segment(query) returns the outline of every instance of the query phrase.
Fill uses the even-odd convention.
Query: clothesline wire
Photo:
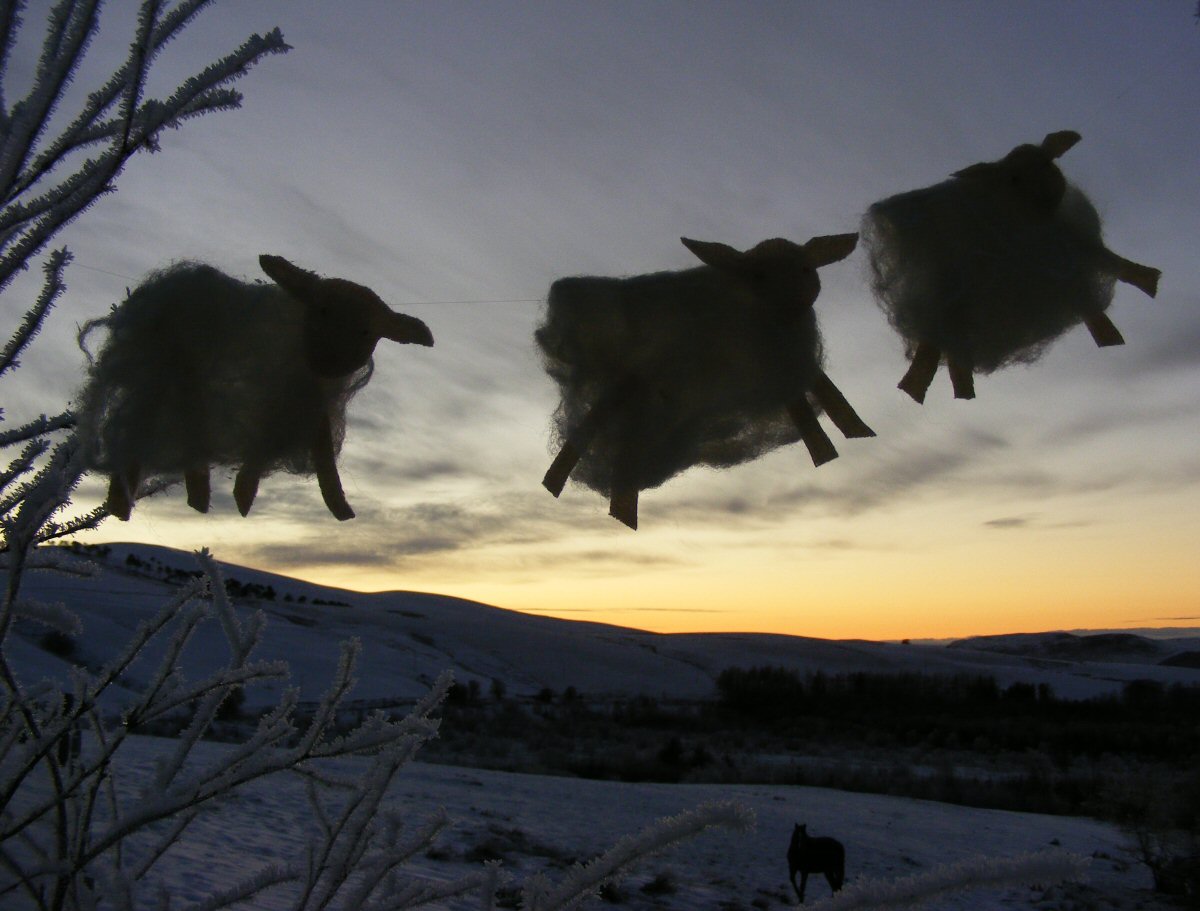
[[[507,299],[446,300],[423,300],[394,302],[394,306],[399,307],[434,305],[459,305],[492,304],[541,303],[545,298],[511,298]],[[74,263],[76,267],[132,281],[136,281],[134,277],[81,263]]]
[[[394,306],[401,307],[411,306],[434,305],[475,304],[499,304],[522,303],[541,303],[545,298],[528,298],[526,299],[512,299],[454,300],[420,301],[410,301],[396,302]]]

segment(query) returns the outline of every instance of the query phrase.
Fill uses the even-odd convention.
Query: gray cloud
[[[588,550],[584,551],[568,551],[568,559],[576,563],[586,563],[594,565],[622,565],[651,566],[681,565],[683,561],[653,553],[639,553],[631,554],[621,551]],[[562,557],[554,557],[555,562]]]
[[[358,457],[355,465],[368,477],[385,481],[389,484],[406,483],[411,482],[416,483],[439,479],[443,480],[448,479],[470,477],[474,475],[469,466],[450,459],[410,460],[387,460]]]
[[[851,480],[835,487],[818,485],[815,481],[796,486],[772,498],[772,505],[805,509],[819,507],[832,514],[852,516],[877,509],[903,498],[912,496],[922,489],[934,485],[944,485],[952,481],[976,461],[984,448],[1001,448],[1004,444],[995,437],[978,449],[960,448],[942,450],[920,450],[893,453],[884,461],[878,461]]]
[[[1012,517],[1005,517],[988,520],[982,523],[986,527],[998,529],[1019,529],[1028,527],[1033,521],[1029,516],[1014,516]]]
[[[1164,373],[1173,373],[1183,370],[1195,373],[1200,371],[1200,321],[1193,321],[1181,326],[1177,326],[1175,331],[1154,343],[1138,361],[1138,365],[1141,369]],[[1200,313],[1200,300],[1194,300],[1185,304],[1186,311],[1192,314]]]
[[[400,568],[418,567],[425,559],[465,551],[477,556],[482,565],[488,547],[544,545],[562,541],[572,528],[584,527],[577,508],[555,509],[559,504],[538,488],[545,497],[515,492],[500,493],[477,501],[458,498],[426,501],[402,507],[389,507],[365,501],[354,521],[337,526],[335,540],[331,540],[330,530],[313,519],[308,531],[292,541],[267,543],[251,551],[253,558],[279,566],[348,564]],[[620,562],[653,565],[661,561],[652,555],[637,556],[594,550],[571,551],[570,547],[547,554],[524,554],[516,560],[526,569],[544,565],[613,565]],[[290,496],[278,496],[273,507],[294,517],[312,513],[314,506],[303,502],[303,493],[293,488]]]
[[[286,569],[309,565],[324,566],[339,566],[386,567],[392,565],[392,555],[378,550],[367,550],[354,546],[330,545],[325,539],[302,542],[259,545],[248,550],[250,560],[278,568]]]
[[[806,548],[833,551],[848,551],[861,549],[861,545],[849,539],[843,538],[831,538],[807,542],[805,543]]]

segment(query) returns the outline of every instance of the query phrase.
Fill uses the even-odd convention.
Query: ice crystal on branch
[[[170,8],[160,0],[145,0],[140,8],[137,31],[126,60],[97,91],[90,92],[80,111],[57,136],[48,136],[46,130],[99,27],[100,0],[60,0],[50,14],[46,37],[29,95],[0,113],[5,130],[0,150],[0,291],[43,248],[50,238],[100,197],[114,189],[114,182],[129,158],[141,149],[157,150],[160,132],[205,113],[239,107],[243,96],[228,86],[265,56],[289,50],[279,29],[249,37],[240,47],[185,80],[165,98],[144,98],[145,85],[155,57],[212,0],[188,0]],[[5,4],[9,15],[0,22],[0,80],[4,77],[23,2]],[[78,168],[68,168],[68,158],[81,153],[89,156]]]

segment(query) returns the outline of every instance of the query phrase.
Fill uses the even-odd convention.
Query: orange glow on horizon
[[[664,632],[755,632],[837,639],[943,639],[982,635],[1079,629],[1200,628],[1200,573],[1194,567],[1194,542],[1200,538],[1200,511],[1169,511],[1160,499],[1113,502],[1100,493],[1094,503],[1081,500],[1050,520],[989,528],[983,521],[997,514],[996,506],[964,500],[924,501],[868,516],[777,522],[651,524],[633,534],[600,515],[573,534],[527,541],[485,540],[471,547],[389,556],[386,542],[370,542],[365,561],[349,548],[347,562],[298,562],[306,550],[325,560],[307,528],[273,525],[272,550],[261,550],[261,526],[244,520],[206,521],[205,539],[218,559],[356,592],[415,591],[464,598],[509,610]],[[189,551],[195,546],[196,525],[145,508],[122,530],[129,537]],[[271,553],[282,553],[286,562],[274,563]],[[1034,509],[1010,504],[1014,513]]]
[[[1082,574],[1069,563],[1049,556],[1043,572],[1024,571],[1015,579],[1002,572],[981,574],[964,565],[958,573],[935,574],[920,561],[898,555],[883,566],[875,559],[869,574],[850,563],[805,580],[804,574],[788,567],[763,568],[731,578],[726,571],[683,570],[549,583],[485,581],[433,586],[395,584],[395,578],[366,586],[360,573],[296,572],[297,577],[360,591],[414,590],[465,598],[509,610],[578,621],[602,623],[664,633],[753,632],[835,639],[947,639],[981,635],[1078,629],[1122,629],[1173,627],[1200,629],[1191,595],[1170,583],[1170,574],[1123,579],[1119,564]],[[747,576],[755,581],[749,591],[738,584]],[[1080,585],[1082,575],[1091,577],[1087,586]]]

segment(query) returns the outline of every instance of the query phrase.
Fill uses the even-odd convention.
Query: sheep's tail
[[[95,359],[87,347],[86,343],[88,335],[96,328],[102,326],[108,326],[109,322],[109,317],[102,317],[87,321],[78,327],[76,339],[78,346],[88,360],[89,365],[94,364]]]
[[[78,326],[76,333],[76,343],[90,364],[95,364],[96,360],[88,348],[88,338],[92,329],[96,329],[100,326],[107,326],[116,311],[115,305],[107,317],[98,317]]]

